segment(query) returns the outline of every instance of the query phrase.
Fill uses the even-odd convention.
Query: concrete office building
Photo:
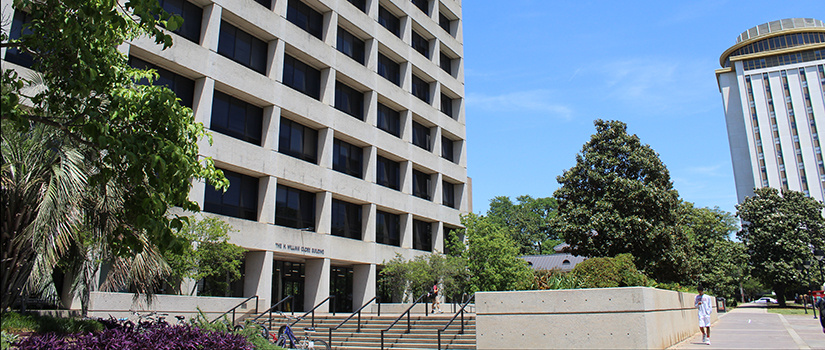
[[[724,106],[738,200],[740,203],[753,194],[754,188],[770,187],[800,191],[821,201],[825,198],[825,167],[823,163],[819,130],[825,130],[825,26],[821,20],[806,18],[793,18],[766,23],[749,29],[737,37],[736,42],[720,56],[721,69],[715,71]]]
[[[160,82],[170,87],[213,134],[214,144],[201,143],[201,155],[213,158],[232,184],[224,195],[203,183],[196,184],[189,197],[200,203],[205,215],[217,215],[236,228],[229,241],[246,248],[243,282],[233,287],[234,297],[257,295],[271,303],[287,295],[297,295],[297,310],[305,310],[334,294],[338,311],[353,310],[376,295],[379,266],[399,254],[406,258],[444,250],[445,233],[460,226],[460,214],[471,211],[470,184],[467,177],[461,0],[160,0],[165,9],[183,16],[184,26],[172,34],[175,44],[165,51],[145,37],[121,46],[133,66],[155,68],[160,74]],[[3,51],[3,66],[26,70],[25,57],[13,50]],[[19,32],[26,14],[16,10],[10,29]],[[13,1],[2,0],[4,17]]]

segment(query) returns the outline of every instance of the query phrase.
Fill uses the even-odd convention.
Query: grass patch
[[[770,313],[786,315],[805,315],[806,313],[804,306],[801,304],[791,303],[787,303],[785,307],[781,307],[778,305],[768,305],[767,310]],[[809,305],[807,309],[807,314],[812,316],[812,312],[810,305]]]
[[[102,324],[93,320],[85,320],[73,318],[64,318],[48,316],[42,316],[31,314],[22,315],[15,312],[6,312],[2,314],[2,320],[0,323],[0,329],[9,333],[22,333],[26,332],[45,333],[53,332],[60,334],[64,334],[82,332],[91,332],[103,330],[104,328]]]

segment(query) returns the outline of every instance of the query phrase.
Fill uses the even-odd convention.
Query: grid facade
[[[825,197],[825,167],[823,163],[819,132],[825,125],[825,28],[821,21],[810,19],[786,19],[765,24],[748,31],[751,35],[726,51],[720,59],[723,68],[716,72],[725,111],[738,198],[739,202],[752,195],[755,188],[770,187],[795,190],[822,201]]]
[[[460,215],[471,211],[470,188],[467,175],[461,0],[357,0],[166,0],[161,2],[167,10],[184,16],[184,28],[173,33],[174,45],[165,51],[145,37],[120,46],[133,65],[156,68],[175,82],[174,92],[188,94],[196,119],[212,131],[214,143],[201,142],[201,156],[212,157],[232,182],[227,193],[220,193],[202,183],[195,184],[189,196],[203,207],[205,215],[219,215],[236,229],[229,240],[247,249],[242,296],[258,295],[273,302],[287,294],[278,267],[286,263],[302,265],[302,305],[308,309],[334,292],[337,274],[349,274],[351,290],[343,292],[356,308],[376,295],[376,277],[381,264],[400,254],[406,258],[443,250],[444,232],[460,226]],[[4,63],[25,71],[4,49]],[[177,85],[192,87],[178,92]],[[417,140],[427,140],[424,148]]]

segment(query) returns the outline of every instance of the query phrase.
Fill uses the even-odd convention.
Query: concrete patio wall
[[[116,318],[126,317],[136,321],[136,317],[128,310],[133,310],[142,314],[155,311],[169,314],[167,321],[171,323],[176,322],[174,315],[182,315],[189,319],[197,314],[198,308],[211,320],[242,302],[247,298],[188,296],[168,295],[156,295],[150,305],[145,298],[135,299],[133,293],[121,293],[91,292],[90,299],[89,316],[106,318],[110,315]],[[255,313],[256,303],[253,298],[235,312],[237,318],[246,313]],[[267,307],[262,299],[258,306],[259,310],[264,311]],[[79,302],[73,308],[80,309]]]
[[[477,349],[499,349],[504,348],[537,349],[561,348],[570,349],[616,348],[633,349],[663,349],[691,336],[698,331],[698,316],[694,304],[695,294],[641,287],[505,292],[481,292],[476,294],[477,320]],[[712,321],[717,320],[715,297]]]

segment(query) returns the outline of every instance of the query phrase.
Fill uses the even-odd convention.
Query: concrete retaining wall
[[[694,304],[695,294],[670,291],[644,287],[588,289],[545,291],[496,292],[481,292],[476,294],[477,320],[477,349],[519,348],[524,349],[573,348],[583,349],[603,348],[664,349],[698,332],[698,316]],[[714,300],[713,322],[717,319]]]
[[[188,319],[196,315],[199,307],[210,320],[216,317],[239,304],[246,298],[241,298],[190,296],[166,295],[156,295],[151,304],[147,303],[146,298],[134,299],[133,293],[121,293],[91,292],[90,300],[89,316],[106,318],[110,315],[117,318],[126,317],[136,321],[136,319],[129,310],[133,310],[142,314],[152,311],[156,311],[169,314],[167,321],[171,323],[176,322],[174,315],[183,315]],[[256,305],[254,298],[236,311],[237,318],[246,313],[254,313]],[[262,300],[258,307],[259,311],[264,311],[267,307]]]

